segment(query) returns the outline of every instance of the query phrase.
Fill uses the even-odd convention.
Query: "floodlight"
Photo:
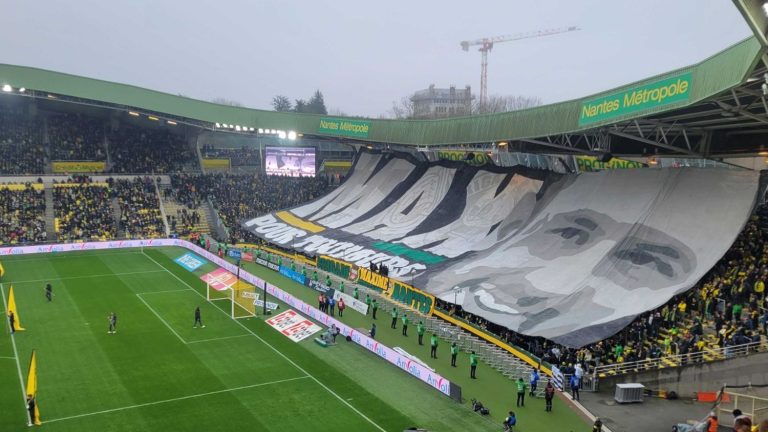
[[[264,133],[264,129],[260,128],[259,127],[258,132],[259,134],[263,134]]]
[[[236,125],[235,128],[236,131],[241,131],[241,127],[238,125]]]
[[[132,116],[137,117],[140,115],[138,112],[129,111],[128,114]]]
[[[20,93],[23,93],[27,90],[23,87],[21,87],[19,90]]]
[[[254,128],[252,127],[250,127],[249,130],[250,132],[254,132]]]
[[[175,121],[167,120],[167,124],[172,125],[177,125],[177,123]]]
[[[158,121],[159,119],[157,117],[153,116],[148,116],[147,118],[150,120],[154,121]]]
[[[278,130],[278,135],[280,139],[285,139],[286,137],[286,133],[284,131],[280,130],[279,132]]]
[[[222,127],[221,126],[218,122],[216,124],[215,122],[215,127],[218,128]]]
[[[270,133],[273,134],[277,134],[277,130],[273,129],[272,128]]]
[[[297,136],[296,132],[294,131],[289,131],[287,135],[289,140],[296,140]]]
[[[763,5],[763,10],[767,17],[768,15],[768,2],[764,2]]]
[[[2,91],[5,92],[10,92],[12,91],[12,87],[10,85],[6,84],[5,83],[2,87]]]

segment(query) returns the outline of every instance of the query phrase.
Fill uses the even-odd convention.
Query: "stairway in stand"
[[[211,234],[211,222],[207,204],[200,205],[196,208],[191,209],[186,206],[179,203],[170,195],[166,195],[165,190],[163,190],[162,197],[167,220],[172,233],[175,232],[183,236],[193,232],[198,233]],[[185,230],[182,226],[179,214],[184,208],[189,212],[197,211],[200,216],[200,221],[196,224],[192,226],[190,230]],[[176,217],[177,222],[176,231],[172,229],[171,216]]]
[[[53,188],[51,183],[45,184],[44,193],[46,206],[44,215],[47,237],[47,241],[58,241],[58,236],[55,230],[54,202],[53,193]]]

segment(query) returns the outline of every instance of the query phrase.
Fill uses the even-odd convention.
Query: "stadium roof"
[[[169,116],[213,129],[216,123],[266,129],[290,130],[310,136],[341,138],[347,141],[427,147],[486,146],[508,141],[510,150],[538,152],[649,154],[654,147],[654,152],[703,156],[756,150],[768,133],[768,108],[761,88],[766,70],[760,62],[764,47],[758,37],[750,37],[696,64],[583,98],[512,112],[435,120],[400,120],[349,118],[271,111],[221,105],[134,86],[23,66],[0,64],[0,85],[9,84],[15,89],[27,88],[26,95],[44,98],[51,94],[62,100],[101,104],[115,108]]]

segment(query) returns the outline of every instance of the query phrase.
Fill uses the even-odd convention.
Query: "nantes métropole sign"
[[[644,110],[688,100],[692,89],[692,78],[691,73],[685,73],[673,77],[657,81],[644,85],[631,88],[624,91],[582,102],[580,110],[579,122],[580,126],[611,119]]]
[[[321,118],[319,125],[318,132],[327,134],[363,138],[368,137],[371,122],[366,120],[350,120],[335,118]]]

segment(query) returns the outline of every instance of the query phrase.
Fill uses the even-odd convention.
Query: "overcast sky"
[[[31,1],[4,0],[0,9],[0,62],[37,67],[135,85],[207,100],[220,96],[256,108],[270,109],[272,96],[283,93],[292,99],[309,97],[316,88],[324,92],[326,105],[353,115],[377,116],[389,112],[393,101],[433,83],[438,87],[470,85],[479,95],[480,53],[461,51],[459,41],[576,24],[581,31],[496,45],[489,56],[489,94],[538,96],[546,103],[581,97],[702,60],[752,34],[730,0],[593,0],[545,1],[537,0],[437,1],[393,0],[373,2],[345,0],[221,0],[214,2],[170,0],[115,2],[107,0]]]

